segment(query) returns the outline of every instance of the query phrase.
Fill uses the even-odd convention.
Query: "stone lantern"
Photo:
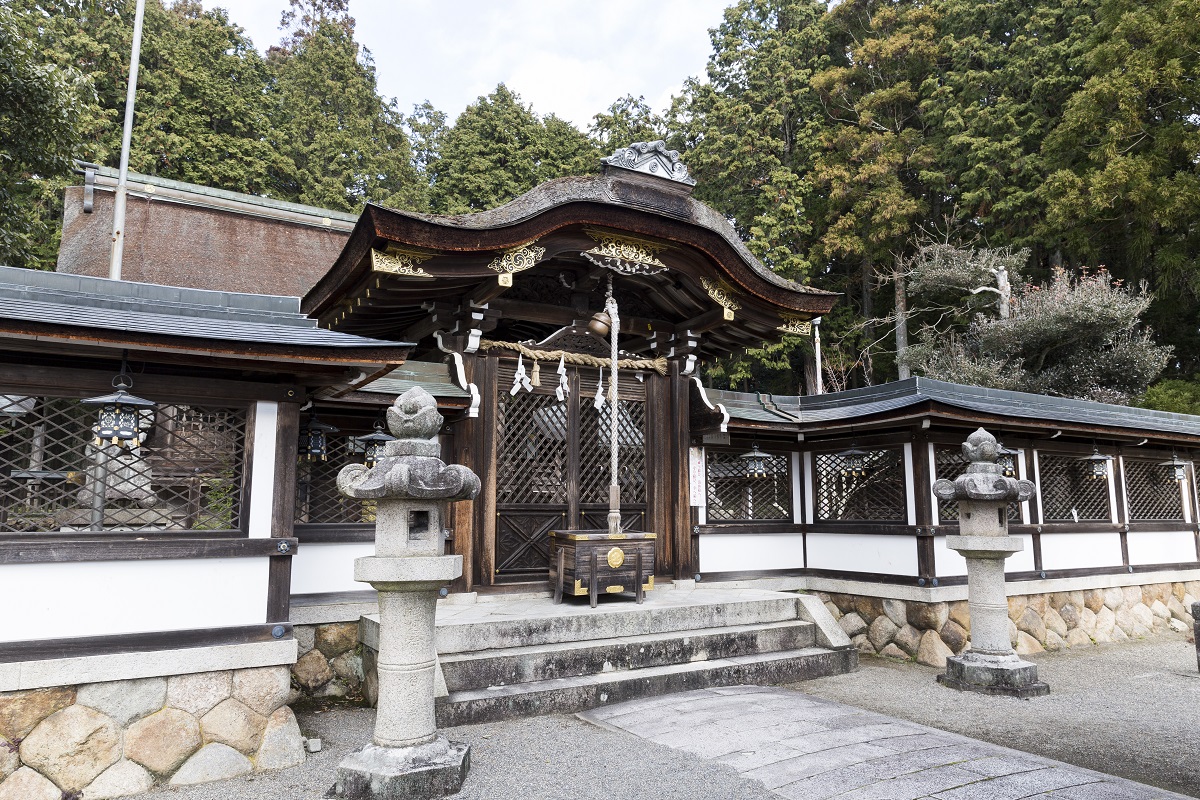
[[[376,555],[355,560],[355,580],[371,584],[378,591],[380,611],[379,690],[374,741],[345,758],[338,767],[335,796],[357,800],[425,800],[459,791],[470,765],[470,745],[451,741],[437,734],[434,711],[436,656],[434,641],[436,601],[441,588],[462,574],[462,555],[444,556],[440,508],[443,501],[475,498],[481,488],[478,476],[466,467],[443,463],[437,436],[443,421],[433,397],[418,386],[401,395],[387,411],[387,425],[395,439],[385,443],[374,467],[350,463],[338,474],[338,490],[347,497],[376,501]]]
[[[1011,646],[1008,629],[1008,607],[1005,586],[1004,560],[1010,555],[1023,549],[1023,541],[1008,534],[1008,507],[1010,503],[1028,500],[1035,490],[1033,482],[1007,477],[997,461],[1001,448],[991,434],[981,428],[968,437],[961,450],[970,463],[965,473],[953,481],[942,479],[934,482],[933,491],[939,499],[958,502],[960,536],[947,536],[946,545],[966,557],[968,576],[968,600],[971,624],[971,648],[961,655],[947,658],[946,674],[937,676],[940,683],[955,689],[1026,698],[1048,694],[1049,685],[1038,680],[1036,665],[1020,659]]]

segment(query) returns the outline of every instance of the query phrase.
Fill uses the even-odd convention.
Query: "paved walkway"
[[[625,731],[665,746],[730,765],[744,777],[758,780],[778,796],[795,800],[919,800],[1016,800],[1020,798],[1058,798],[1074,800],[1145,800],[1183,797],[1166,791],[801,693],[795,690],[771,687],[731,687],[707,689],[624,703],[584,712],[580,717],[606,728]]]

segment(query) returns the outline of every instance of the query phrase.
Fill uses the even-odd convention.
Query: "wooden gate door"
[[[545,580],[549,564],[549,530],[606,529],[610,459],[609,430],[611,407],[607,402],[599,411],[593,405],[599,374],[597,370],[573,367],[568,374],[570,393],[561,403],[554,393],[558,376],[543,367],[541,374],[544,386],[511,394],[513,366],[506,363],[499,368],[496,426],[496,515],[493,582]],[[619,477],[622,493],[623,526],[643,531],[646,514],[645,390],[634,376],[621,376],[618,417]]]

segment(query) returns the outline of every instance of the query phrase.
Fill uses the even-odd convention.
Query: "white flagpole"
[[[123,252],[125,231],[127,178],[140,55],[145,0],[137,0],[135,14],[132,49],[125,112],[119,175],[114,204],[112,243],[109,277],[117,280],[121,279]]]

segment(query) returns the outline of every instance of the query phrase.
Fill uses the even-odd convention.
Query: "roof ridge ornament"
[[[676,182],[690,187],[695,185],[697,181],[689,176],[687,167],[680,160],[679,152],[675,150],[668,150],[663,139],[651,142],[635,142],[627,147],[619,148],[609,156],[601,159],[601,163],[608,166],[646,174]]]

